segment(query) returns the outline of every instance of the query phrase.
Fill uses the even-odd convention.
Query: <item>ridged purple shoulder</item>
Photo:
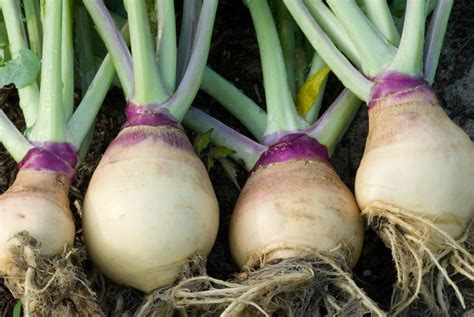
[[[54,172],[63,173],[71,179],[75,176],[75,167],[77,163],[77,159],[76,150],[72,144],[46,141],[48,142],[38,142],[33,144],[35,147],[29,150],[23,159],[18,164],[19,169],[26,170],[45,170]]]
[[[325,146],[321,144],[315,139],[303,133],[293,133],[295,134],[290,134],[283,137],[276,143],[269,147],[260,157],[255,165],[254,169],[271,164],[283,162],[291,160],[312,160],[317,159],[329,163],[329,157],[328,152]]]

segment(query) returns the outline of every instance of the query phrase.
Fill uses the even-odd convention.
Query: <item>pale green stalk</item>
[[[125,0],[125,5],[128,15],[131,43],[133,66],[134,76],[135,80],[133,92],[129,100],[138,106],[150,104],[161,104],[169,98],[170,94],[162,84],[160,73],[156,61],[152,38],[150,30],[145,2],[132,0]]]
[[[10,52],[13,59],[18,57],[21,49],[28,49],[28,44],[26,35],[21,17],[21,13],[18,1],[16,0],[2,0],[1,4],[2,6],[2,10],[8,35]],[[27,129],[30,129],[34,124],[37,118],[39,99],[39,90],[36,81],[30,85],[18,89],[20,100],[19,104],[25,119]]]
[[[66,132],[62,98],[61,65],[61,53],[62,21],[61,17],[62,13],[62,0],[48,0],[45,4],[45,12],[43,54],[41,76],[41,87],[37,120],[31,132],[31,140],[38,141],[43,141],[66,142],[67,138]]]
[[[235,161],[243,162],[244,166],[248,171],[252,170],[260,155],[268,148],[242,135],[216,119],[195,108],[191,107],[184,118],[183,123],[194,131],[200,133],[204,133],[212,129],[211,139],[213,143],[222,146],[235,150],[235,153],[230,155]]]
[[[33,148],[32,144],[28,142],[26,138],[22,135],[14,125],[8,118],[2,110],[0,110],[0,141],[9,153],[14,159],[17,162],[21,161],[28,151]]]
[[[25,18],[27,26],[29,43],[31,50],[41,59],[42,43],[42,24],[40,18],[40,5],[39,1],[35,0],[23,0],[23,6],[25,13]]]
[[[157,51],[158,63],[162,78],[167,90],[171,92],[175,90],[176,82],[177,53],[176,38],[176,30],[175,15],[174,0],[158,0],[158,16]]]
[[[347,89],[345,89],[328,109],[314,125],[306,131],[311,136],[317,139],[321,144],[325,145],[330,155],[332,154],[351,123],[353,118],[359,109],[361,102],[354,94]]]
[[[394,57],[396,53],[396,48],[386,42],[380,33],[365,16],[358,6],[355,0],[347,0],[343,1],[337,0],[328,0],[328,3],[338,20],[344,27],[356,49],[361,62],[361,68],[364,74],[369,77],[374,77],[387,67]]]
[[[356,66],[360,66],[361,62],[357,52],[347,33],[343,27],[339,22],[331,10],[329,10],[325,4],[320,0],[305,0],[305,4],[317,22],[324,31],[345,56],[351,60]]]
[[[89,13],[95,25],[98,32],[108,51],[111,56],[117,76],[118,76],[124,93],[127,99],[129,97],[132,91],[134,82],[132,60],[131,55],[125,42],[118,31],[113,19],[109,13],[102,0],[82,0]],[[156,64],[155,60],[152,64]]]
[[[276,4],[277,8],[277,19],[278,33],[285,64],[286,70],[287,79],[290,90],[293,97],[296,95],[296,81],[295,72],[296,68],[295,63],[295,55],[296,43],[295,34],[297,29],[297,25],[296,25],[288,11],[282,2],[278,1]]]
[[[177,57],[177,85],[181,81],[184,75],[192,54],[192,49],[195,42],[194,38],[198,23],[200,13],[201,9],[201,1],[193,0],[183,0],[182,22],[179,39]]]
[[[87,135],[93,126],[96,116],[105,97],[115,77],[115,66],[110,53],[106,55],[93,79],[76,110],[68,122],[67,127],[73,138],[73,143],[78,149],[84,147],[84,143]],[[128,26],[126,23],[121,30],[121,34],[125,44],[130,43],[130,35],[128,31]],[[129,81],[126,86],[133,87],[133,73],[130,73],[125,79]]]
[[[74,11],[75,27],[75,36],[76,54],[78,61],[80,73],[81,86],[81,92],[83,97],[95,75],[96,71],[96,66],[94,53],[92,39],[91,21],[85,8],[82,4],[75,3]],[[101,60],[99,64],[103,61]]]
[[[425,41],[424,52],[424,75],[426,80],[431,84],[434,82],[435,75],[439,60],[441,49],[446,31],[450,13],[453,5],[453,0],[438,0],[429,25]]]
[[[203,3],[196,32],[194,49],[183,77],[176,91],[170,99],[164,105],[169,111],[169,112],[177,121],[181,121],[184,117],[198,91],[207,61],[215,18],[218,0],[204,0]]]
[[[394,21],[391,14],[390,9],[386,0],[364,0],[365,8],[367,16],[371,22],[375,25],[389,43],[395,46],[398,46],[400,39],[400,34],[399,34]]]
[[[425,1],[408,1],[406,9],[404,27],[399,47],[395,58],[390,65],[387,70],[394,71],[414,76],[421,76],[422,72],[422,64],[424,40],[425,20],[426,19],[425,12]]]
[[[269,136],[296,131],[306,126],[306,122],[298,115],[287,80],[287,75],[283,55],[274,21],[270,9],[266,0],[248,0],[247,4],[250,10],[258,41],[263,75],[267,109],[267,124],[265,132],[265,136]]]
[[[318,53],[341,81],[345,87],[349,88],[353,92],[363,100],[368,102],[373,83],[366,78],[354,68],[350,62],[343,56],[320,27],[309,12],[304,5],[302,0],[283,0],[292,15],[297,18],[295,20],[304,33],[307,38]]]
[[[232,84],[208,67],[206,67],[201,83],[201,89],[218,101],[222,105],[248,129],[257,140],[261,140],[265,131],[266,123],[266,112],[256,104],[249,98]]]
[[[73,40],[72,36],[73,32],[73,15],[72,0],[63,0],[62,15],[62,33],[61,56],[61,63],[63,99],[64,116],[66,120],[72,115],[74,104],[74,57]]]
[[[79,149],[83,141],[92,127],[96,116],[105,97],[109,89],[115,74],[114,66],[111,59],[110,54],[108,54],[102,63],[94,79],[90,85],[76,110],[67,124],[68,129],[73,137],[73,145]]]

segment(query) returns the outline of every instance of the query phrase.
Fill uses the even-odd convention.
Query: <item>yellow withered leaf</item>
[[[302,116],[306,116],[313,106],[315,101],[319,94],[322,84],[324,80],[327,76],[330,70],[330,67],[325,66],[315,73],[309,77],[301,87],[298,92],[296,96],[296,105],[298,113]]]

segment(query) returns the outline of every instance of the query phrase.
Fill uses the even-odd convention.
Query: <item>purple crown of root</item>
[[[167,125],[179,128],[180,124],[176,122],[168,112],[166,108],[160,107],[153,105],[144,105],[138,106],[130,102],[127,105],[125,112],[127,119],[124,128],[128,127],[145,125],[148,126],[156,126]]]
[[[74,177],[77,160],[76,150],[72,144],[46,141],[48,142],[40,142],[32,144],[36,147],[29,150],[23,159],[18,164],[19,169],[26,170],[46,170],[66,174],[71,179]]]
[[[431,99],[434,94],[432,89],[428,82],[421,78],[415,77],[405,74],[394,72],[387,72],[389,73],[384,73],[376,77],[374,81],[374,85],[371,92],[371,99],[367,106],[371,109],[379,104],[379,101],[388,97],[399,100],[402,100],[415,93],[423,95]]]
[[[303,133],[295,133],[282,137],[279,141],[268,148],[260,157],[255,165],[255,169],[259,167],[275,163],[283,162],[291,160],[312,160],[317,159],[329,163],[329,157],[328,152],[325,146],[321,144],[315,139]]]

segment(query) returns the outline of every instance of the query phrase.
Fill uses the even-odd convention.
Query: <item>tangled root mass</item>
[[[61,255],[53,257],[40,256],[38,242],[26,232],[21,232],[12,238],[12,245],[10,249],[12,255],[9,267],[9,274],[5,278],[5,283],[13,295],[22,301],[25,316],[106,316],[96,303],[95,294],[91,289],[87,278],[81,267],[82,261],[87,258],[84,249],[65,249]]]
[[[467,291],[462,292],[461,288],[452,275],[458,273],[467,280],[474,281],[474,257],[472,251],[472,220],[461,239],[456,240],[435,225],[432,221],[392,207],[377,208],[371,207],[362,212],[369,224],[382,238],[391,250],[397,273],[397,280],[392,299],[392,313],[395,315],[403,311],[419,297],[432,309],[431,313],[438,314],[448,314],[449,304],[447,284],[453,290],[462,307],[466,308],[466,297],[470,296]]]

